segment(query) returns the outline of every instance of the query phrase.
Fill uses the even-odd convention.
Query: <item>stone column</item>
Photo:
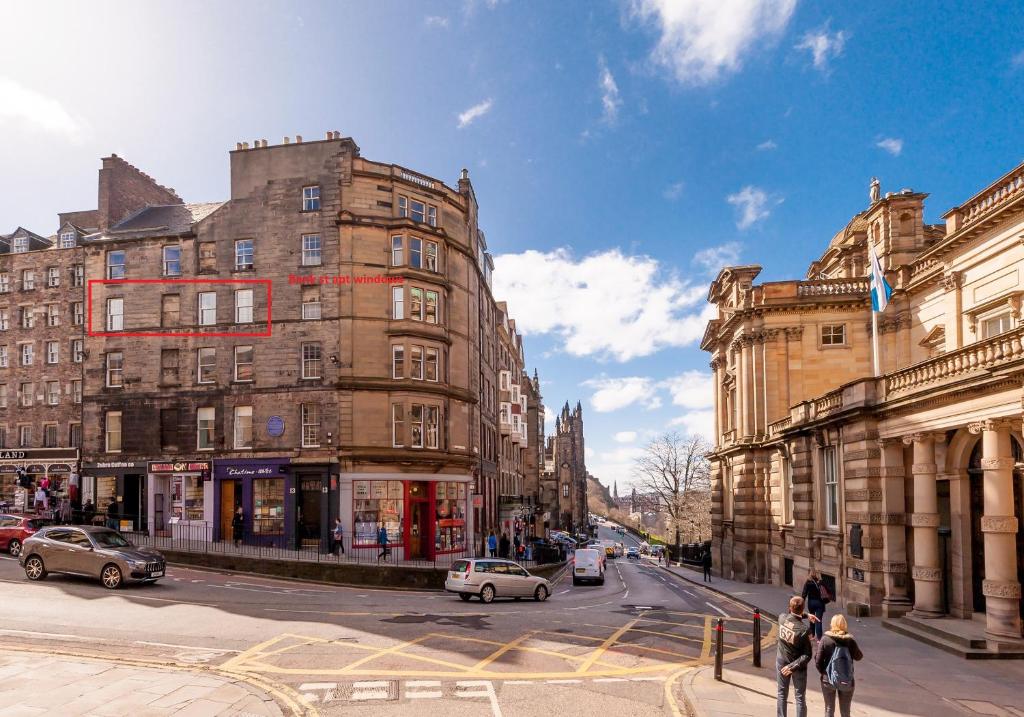
[[[914,533],[914,561],[912,570],[915,592],[913,614],[922,617],[938,617],[942,616],[941,591],[941,576],[938,531],[939,518],[938,513],[934,435],[929,433],[918,433],[903,439],[905,443],[913,445],[913,463],[912,467],[914,510],[910,517]]]
[[[722,436],[725,429],[725,425],[722,420],[722,407],[724,403],[722,392],[722,385],[720,369],[721,362],[717,357],[711,361],[710,366],[713,372],[714,394],[714,438],[713,443],[717,446],[721,446]]]
[[[883,615],[887,617],[897,617],[909,611],[912,606],[908,597],[907,570],[908,559],[904,523],[894,523],[892,516],[901,516],[906,512],[905,471],[902,443],[897,439],[879,439],[880,453],[880,482],[882,497],[882,512],[886,519],[882,529],[883,537],[882,553],[883,561],[884,596],[882,602]]]
[[[753,354],[753,339],[749,336],[742,336],[740,340],[740,373],[738,381],[741,388],[740,427],[739,436],[744,437],[753,437],[755,432],[754,415],[754,389]]]
[[[1021,624],[1019,610],[1022,589],[1017,578],[1016,536],[1018,529],[1014,508],[1013,473],[1013,461],[1009,421],[989,420],[979,424],[972,424],[968,429],[973,433],[982,432],[982,467],[984,471],[984,513],[981,519],[981,529],[984,535],[985,575],[983,590],[986,600],[986,633],[994,637],[1021,638]]]

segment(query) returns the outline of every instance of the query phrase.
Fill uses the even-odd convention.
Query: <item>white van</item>
[[[595,581],[600,585],[604,585],[605,557],[602,550],[590,548],[577,549],[574,555],[573,578],[573,586],[585,581]]]

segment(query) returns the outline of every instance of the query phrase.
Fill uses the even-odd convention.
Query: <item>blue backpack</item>
[[[854,671],[854,661],[848,647],[837,644],[826,668],[826,678],[833,688],[839,692],[853,691]]]

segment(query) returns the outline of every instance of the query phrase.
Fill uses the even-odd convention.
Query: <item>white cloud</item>
[[[680,181],[670,184],[662,193],[664,198],[670,201],[676,201],[682,194],[684,187],[684,183]]]
[[[618,410],[637,403],[642,404],[651,409],[661,406],[661,399],[656,395],[657,385],[650,378],[642,377],[607,378],[606,377],[584,380],[581,385],[590,388],[596,389],[590,398],[590,404],[595,411],[603,413]]]
[[[713,410],[709,409],[701,410],[692,411],[675,418],[669,422],[669,427],[681,428],[683,432],[693,435],[699,435],[713,441],[714,425],[714,419]]]
[[[766,140],[757,145],[756,149],[759,151],[768,151],[776,149],[778,145],[771,139]]]
[[[814,67],[819,70],[828,71],[829,60],[841,55],[848,37],[846,31],[839,31],[830,35],[826,26],[820,30],[806,32],[800,43],[794,47],[799,50],[807,50],[812,54]]]
[[[687,85],[702,85],[712,83],[725,74],[739,70],[744,56],[760,38],[775,38],[787,27],[797,0],[631,0],[630,7],[633,16],[656,27],[661,35],[651,55],[652,62],[670,70],[677,81]]]
[[[71,115],[58,100],[23,86],[10,79],[0,77],[0,126],[9,125],[22,129],[32,129],[62,136],[66,139],[77,142],[83,138],[85,127],[78,119]]]
[[[741,245],[737,242],[730,242],[725,244],[700,250],[694,255],[693,262],[697,265],[703,267],[708,274],[716,275],[723,267],[736,265],[739,260]]]
[[[704,302],[706,287],[702,280],[695,284],[663,269],[656,259],[640,255],[626,255],[616,248],[576,259],[569,250],[562,248],[547,253],[531,250],[517,254],[501,255],[495,258],[494,295],[507,299],[511,315],[525,334],[553,334],[562,338],[564,351],[575,356],[610,357],[621,362],[651,354],[664,348],[684,346],[700,339],[715,310]]]
[[[712,407],[714,399],[713,378],[711,374],[696,370],[688,370],[679,375],[665,380],[663,384],[671,395],[673,405],[691,409],[703,409]]]
[[[622,431],[615,433],[613,437],[616,442],[621,443],[633,443],[637,437],[637,431]]]
[[[769,216],[771,211],[770,204],[779,204],[781,200],[771,200],[764,190],[752,185],[747,185],[738,192],[727,196],[727,202],[738,208],[737,228],[746,229]]]
[[[427,16],[424,20],[425,25],[430,28],[440,28],[445,29],[449,27],[450,23],[449,18],[444,16]]]
[[[894,156],[899,156],[902,151],[904,143],[902,139],[889,137],[881,140],[876,143],[876,146],[884,150]]]
[[[599,57],[599,83],[602,93],[603,120],[609,124],[614,124],[618,118],[618,113],[621,106],[622,102],[617,84],[603,57]]]
[[[469,108],[458,115],[458,129],[464,128],[489,112],[493,105],[493,100],[489,98]]]

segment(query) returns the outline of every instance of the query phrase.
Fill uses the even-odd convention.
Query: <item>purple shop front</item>
[[[289,537],[295,535],[295,489],[289,467],[290,459],[224,459],[214,461],[215,494],[214,499],[216,520],[214,539],[228,541],[239,540],[248,545],[271,545],[279,547],[291,547]],[[239,506],[243,512],[243,528],[241,536],[233,529],[232,518]]]

